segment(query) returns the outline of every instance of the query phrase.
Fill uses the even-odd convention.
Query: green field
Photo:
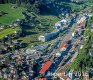
[[[56,22],[60,21],[60,20],[57,16],[51,15],[36,15],[38,20],[39,20],[41,24],[40,29],[37,28],[40,26],[35,27],[35,28],[24,26],[24,30],[28,33],[25,34],[29,33],[29,35],[27,35],[24,37],[20,37],[19,40],[22,40],[23,43],[27,43],[30,44],[26,47],[31,47],[33,45],[37,45],[42,43],[43,42],[39,42],[38,39],[39,36],[45,34],[45,33],[53,31],[53,26],[54,26]],[[2,24],[6,24],[7,25],[11,24],[16,21],[16,20],[20,18],[24,18],[24,15],[23,17],[22,12],[26,9],[21,7],[20,7],[13,9],[10,8],[16,5],[14,4],[0,4],[0,11],[5,11],[3,12],[9,13],[2,16],[0,16],[0,23]],[[8,29],[6,29],[0,32],[0,39],[9,34],[15,33],[13,32],[19,29],[17,28],[14,29],[10,28]],[[36,34],[33,34],[33,32],[36,32]],[[32,15],[31,12],[30,15]]]
[[[24,37],[19,38],[20,41],[21,39],[23,43],[28,43],[28,44],[27,48],[31,47],[33,45],[38,45],[43,43],[41,42],[39,42],[38,39],[39,36],[44,34],[48,32],[50,32],[54,30],[53,27],[54,26],[56,22],[60,21],[60,19],[59,18],[55,16],[49,15],[43,16],[45,15],[38,15],[40,16],[37,15],[39,20],[41,21],[42,25],[41,24],[41,28],[39,31],[38,26],[35,28],[27,27],[27,26],[23,28],[25,29],[27,33],[31,33],[28,35],[27,35]],[[33,34],[34,31],[36,34]],[[28,28],[29,28],[29,29],[28,30]],[[43,30],[43,28],[44,28],[44,29]],[[47,31],[44,31],[45,30]]]
[[[12,9],[10,8],[16,5],[13,4],[0,4],[0,11],[2,11],[8,13],[2,16],[0,16],[0,23],[3,24],[7,24],[5,25],[10,24],[11,24],[17,20],[18,18],[22,18],[21,19],[25,17],[22,15],[22,13],[25,9],[21,7],[18,7],[14,9]]]
[[[13,32],[16,31],[20,30],[20,27],[16,27],[16,28],[13,29],[13,28],[4,29],[3,31],[0,31],[0,39],[1,39],[7,35],[15,33]]]

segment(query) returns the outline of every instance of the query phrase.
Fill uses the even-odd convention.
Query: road
[[[84,40],[81,41],[82,44],[81,43],[80,45],[76,47],[74,51],[74,54],[73,54],[69,56],[68,55],[67,53],[66,58],[67,59],[63,59],[64,61],[65,62],[62,61],[59,65],[59,66],[55,72],[59,72],[60,70],[64,69],[66,65],[71,64],[75,59],[79,53],[79,50],[81,46],[83,44],[84,44]],[[76,43],[77,41],[78,43],[78,39],[82,36],[78,37],[77,39],[73,40],[72,44]],[[71,51],[70,49],[69,53]]]
[[[57,41],[54,43],[53,47],[48,51],[46,59],[44,61],[50,60],[53,55],[53,50],[57,47],[57,45],[61,45],[66,42],[67,40],[71,40],[72,39],[72,32],[74,31],[75,27],[72,27],[72,26],[75,22],[77,18],[77,16],[76,17],[73,17],[71,18],[71,22],[68,25],[64,25],[64,27],[66,26],[67,28],[66,28],[67,31],[62,36],[61,40]],[[70,30],[70,31],[69,30]],[[68,31],[69,31],[69,32]],[[59,47],[58,48],[59,48]]]
[[[74,60],[77,55],[79,55],[76,53],[73,56],[72,55],[69,57],[68,54],[70,52],[71,47],[73,46],[73,44],[69,46],[69,49],[63,53],[61,54],[61,57],[58,58],[58,59],[55,60],[55,62],[51,69],[50,72],[54,73],[54,72],[59,72],[59,71],[62,66],[63,68],[72,61],[71,60]],[[64,43],[69,40],[73,40],[72,42],[76,42],[78,40],[78,38],[76,40],[73,40],[72,34],[75,30],[79,28],[76,25],[71,27],[69,31],[63,35],[60,42],[60,45],[63,45]],[[80,46],[78,48],[76,48],[75,52],[77,52],[77,51],[80,48]],[[53,58],[53,57],[50,57]],[[64,55],[64,54],[66,54]],[[84,41],[83,41],[84,42]],[[59,50],[59,49],[58,49]],[[53,54],[53,53],[52,53]],[[52,55],[51,56],[52,56]],[[65,56],[65,57],[64,56]],[[53,59],[52,59],[53,60]],[[54,62],[54,61],[53,62]],[[65,63],[64,63],[65,62]]]

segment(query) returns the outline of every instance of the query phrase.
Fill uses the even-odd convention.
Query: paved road
[[[63,61],[59,64],[60,65],[55,72],[59,72],[61,69],[64,69],[66,65],[67,65],[71,63],[74,61],[78,54],[79,54],[79,50],[82,44],[84,44],[84,40],[81,41],[82,44],[81,44],[78,46],[75,49],[74,51],[75,53],[73,55],[70,55],[69,57],[67,55],[66,60],[63,62]],[[73,40],[73,43],[72,44],[73,44],[79,41],[78,40],[81,36],[78,38],[77,39]],[[67,60],[67,61],[66,61]],[[64,63],[65,62],[65,63]]]
[[[47,58],[45,59],[45,61],[50,60],[50,58],[53,56],[53,49],[55,49],[56,46],[60,44],[61,45],[64,44],[67,40],[71,40],[72,39],[72,33],[74,31],[75,27],[71,27],[75,23],[76,20],[74,18],[71,19],[71,23],[69,25],[63,25],[67,27],[67,29],[69,30],[68,28],[71,28],[69,32],[67,32],[62,36],[61,41],[58,41],[54,43],[54,46],[48,51],[48,55]],[[67,26],[68,26],[68,27]]]
[[[68,31],[70,32],[68,32],[62,36],[61,41],[60,42],[62,46],[66,41],[71,40],[73,39],[72,34],[75,30],[75,29],[79,29],[78,28],[77,26],[75,26],[71,27],[72,28]],[[63,54],[63,52],[59,60],[57,61],[59,62],[54,64],[58,66],[55,67],[58,67],[53,69],[56,69],[52,71],[54,72],[58,72],[63,63],[64,59]],[[67,59],[67,60],[65,64],[62,66],[65,67],[65,65],[69,63],[71,59],[71,57],[70,57],[68,58]],[[68,54],[69,50],[66,52],[64,53],[67,54]],[[74,57],[77,55],[73,56]],[[53,65],[52,68],[54,67]],[[67,55],[66,54],[66,56],[67,56]]]

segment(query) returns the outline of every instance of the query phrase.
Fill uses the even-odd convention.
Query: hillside
[[[5,13],[7,14],[0,16],[0,23],[3,24],[7,24],[5,25],[10,24],[11,24],[15,22],[16,20],[21,18],[22,20],[24,17],[22,13],[25,9],[21,7],[16,7],[16,5],[12,4],[0,4],[0,11],[4,12]],[[13,8],[14,7],[16,8]]]

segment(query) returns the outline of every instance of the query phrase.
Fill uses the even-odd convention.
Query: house
[[[93,58],[93,48],[92,48],[88,50],[90,51],[89,52],[90,56],[92,56]]]
[[[55,22],[55,26],[59,26],[60,27],[61,26],[61,22],[60,21],[56,23]]]
[[[64,19],[60,21],[62,26],[62,24],[65,24],[67,23],[67,21],[68,20]]]
[[[59,35],[59,31],[54,31],[56,32],[47,33],[44,35],[39,36],[38,40],[39,38],[39,41],[46,42],[44,41],[49,41],[58,37]]]
[[[83,3],[87,0],[69,0],[72,2],[79,3]]]
[[[48,48],[49,44],[50,43],[45,43],[47,44],[42,44],[34,47],[31,49],[35,49],[37,51],[42,51]]]
[[[83,79],[86,80],[90,80],[89,77],[89,73],[85,73],[84,75],[83,73]]]
[[[68,75],[62,74],[58,77],[62,80],[71,80]]]
[[[48,80],[45,78],[41,78],[38,80]]]
[[[58,29],[61,27],[59,26],[53,26],[53,28]]]
[[[0,25],[0,30],[4,29],[6,27],[4,25]]]
[[[16,28],[16,26],[20,26],[23,22],[23,20],[21,19],[17,19],[17,21],[13,24]]]
[[[37,51],[35,50],[37,49],[32,49],[28,48],[26,51],[27,54],[31,54]]]
[[[16,6],[12,6],[11,9],[16,9],[17,7]]]
[[[82,28],[80,29],[85,28],[86,24],[86,17],[84,16],[82,17],[81,17],[80,21],[79,19],[77,23],[78,27]]]
[[[91,17],[93,16],[93,14],[91,13],[89,13],[88,16]]]
[[[0,48],[0,55],[3,51],[2,48]]]
[[[68,22],[64,19],[60,21],[56,23],[55,22],[55,26],[53,26],[53,28],[58,29],[60,28]]]
[[[20,25],[20,23],[18,22],[16,22],[13,24],[15,27]]]
[[[75,32],[73,32],[72,35],[73,38],[75,36]]]
[[[0,16],[2,16],[6,14],[8,14],[2,11],[0,11]]]
[[[23,75],[22,80],[29,80],[28,76],[24,76]]]
[[[61,44],[60,51],[64,51],[68,48],[68,44],[66,43],[65,42],[62,46]]]
[[[56,57],[60,57],[61,55],[60,51],[59,53],[58,51],[56,54]]]
[[[91,24],[93,30],[93,21]]]

